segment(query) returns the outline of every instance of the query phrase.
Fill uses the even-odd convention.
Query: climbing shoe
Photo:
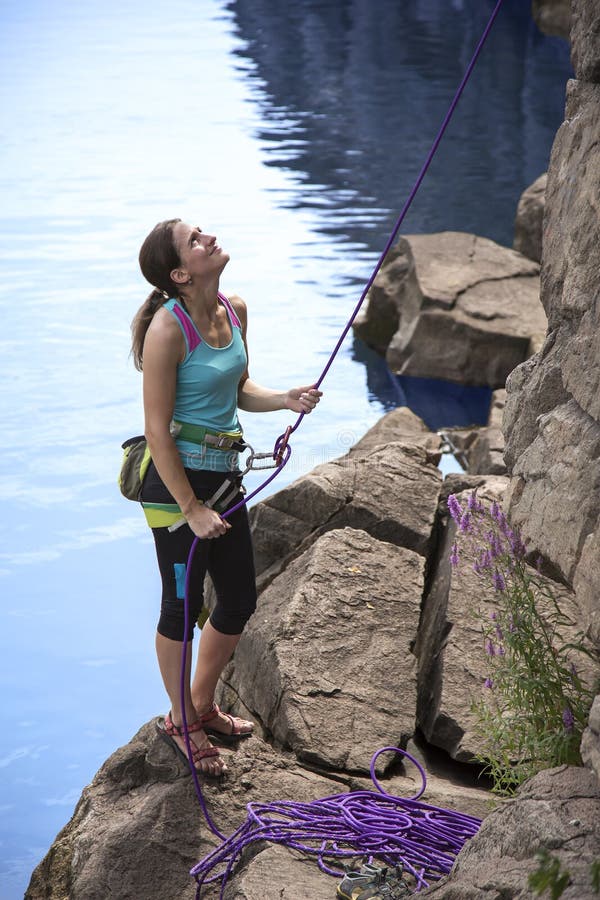
[[[347,871],[344,877],[337,887],[337,896],[346,900],[353,900],[359,894],[366,889],[372,887],[377,887],[383,884],[387,870],[386,868],[382,868],[375,871],[369,866],[364,866],[360,871]]]

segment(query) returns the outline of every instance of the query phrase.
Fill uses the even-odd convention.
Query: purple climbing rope
[[[340,877],[344,874],[332,865],[332,861],[361,857],[374,858],[388,865],[401,867],[404,874],[412,878],[416,892],[449,872],[456,856],[465,842],[476,834],[482,822],[477,818],[418,802],[426,786],[425,771],[412,756],[399,748],[385,747],[375,753],[370,764],[371,777],[377,791],[357,791],[329,796],[309,803],[282,801],[263,803],[248,803],[248,819],[226,840],[190,870],[197,883],[196,897],[200,899],[202,886],[221,882],[220,896],[222,900],[227,881],[246,847],[253,843],[264,841],[289,847],[315,857],[320,868],[329,875]],[[412,798],[401,798],[385,792],[375,776],[376,759],[383,753],[392,751],[401,754],[413,762],[420,771],[422,782],[421,790]]]
[[[339,875],[325,860],[363,855],[375,857],[391,865],[400,865],[413,876],[417,890],[447,873],[464,842],[478,831],[480,821],[475,818],[421,803],[417,799],[425,790],[426,778],[423,769],[409,754],[398,748],[383,748],[374,755],[371,764],[371,777],[380,796],[372,791],[357,791],[333,796],[307,804],[289,802],[249,803],[247,821],[228,839],[221,833],[209,815],[192,758],[192,751],[185,712],[185,686],[189,633],[188,594],[191,563],[199,540],[196,536],[188,557],[185,593],[185,628],[182,653],[180,689],[184,735],[195,791],[209,828],[223,843],[191,870],[198,883],[197,898],[203,884],[221,880],[221,899],[228,877],[245,846],[260,839],[286,845],[317,857],[319,866],[328,873]],[[431,163],[493,25],[503,0],[497,0],[495,6],[417,178],[368,281],[325,366],[314,386],[320,386],[334,361],[394,241]],[[422,790],[412,799],[395,797],[383,791],[375,776],[375,760],[385,751],[393,751],[409,758],[419,768],[422,778]],[[272,474],[247,496],[222,515],[227,518],[259,493],[277,477],[289,460],[292,450],[288,442],[304,418],[304,413],[300,413],[296,422],[275,440],[273,455],[276,465]],[[219,866],[218,873],[209,874]]]

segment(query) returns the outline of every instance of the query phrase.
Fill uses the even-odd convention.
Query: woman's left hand
[[[322,396],[322,392],[316,389],[312,386],[307,386],[289,390],[286,394],[286,408],[294,412],[307,414],[313,411]]]

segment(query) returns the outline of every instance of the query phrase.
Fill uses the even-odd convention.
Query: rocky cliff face
[[[586,626],[600,644],[600,159],[600,21],[596,0],[581,0],[573,6],[573,57],[577,78],[568,84],[566,118],[556,137],[551,157],[546,194],[540,295],[548,318],[548,333],[541,351],[515,370],[508,379],[504,430],[507,441],[505,457],[512,475],[509,493],[511,518],[567,582],[574,585],[586,612]]]

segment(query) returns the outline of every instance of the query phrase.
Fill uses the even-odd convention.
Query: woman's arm
[[[240,380],[238,388],[238,405],[240,409],[250,412],[264,412],[287,409],[295,412],[308,414],[314,409],[323,393],[311,385],[290,389],[286,391],[278,391],[263,387],[250,379],[248,365]],[[248,359],[247,332],[247,308],[245,303],[239,296],[235,295],[229,298],[242,325],[242,335]]]
[[[143,364],[143,396],[145,420],[145,434],[153,461],[164,484],[177,502],[193,532],[200,538],[216,537],[232,527],[215,512],[198,501],[187,477],[174,441],[170,433],[170,428],[175,402],[177,366],[183,356],[184,350],[183,338],[176,322],[164,310],[158,310],[145,336]]]

